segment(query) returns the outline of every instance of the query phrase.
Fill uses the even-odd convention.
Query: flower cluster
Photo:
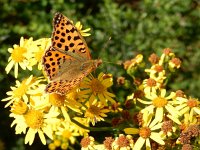
[[[46,49],[51,45],[51,38],[44,38],[37,40],[33,40],[33,38],[27,39],[21,37],[19,45],[14,44],[13,48],[9,48],[8,50],[11,54],[8,60],[8,64],[5,69],[7,74],[10,73],[12,68],[14,68],[14,77],[16,78],[15,85],[10,87],[12,89],[6,93],[8,96],[1,101],[6,102],[5,108],[10,107],[10,117],[14,119],[10,127],[15,127],[16,134],[26,134],[25,139],[25,144],[29,143],[30,146],[35,138],[37,132],[43,144],[47,144],[47,137],[53,141],[49,145],[49,149],[54,149],[58,147],[65,149],[74,144],[76,140],[76,137],[88,135],[90,128],[90,123],[94,126],[98,121],[103,121],[109,111],[108,106],[109,103],[113,103],[115,95],[109,92],[108,88],[112,86],[113,82],[112,75],[108,74],[100,73],[97,78],[91,75],[84,79],[80,86],[65,95],[60,95],[55,93],[49,94],[44,92],[47,84],[48,80],[43,70],[42,61],[41,61]],[[76,25],[77,28],[83,36],[89,36],[90,34],[86,32],[91,29],[80,30],[83,28],[79,21]],[[22,79],[20,72],[20,68],[27,72],[30,76]]]
[[[179,58],[176,58],[174,54],[171,49],[167,48],[163,50],[163,54],[159,58],[156,54],[152,54],[149,58],[151,65],[150,69],[143,69],[146,74],[145,78],[137,77],[137,70],[141,69],[142,60],[138,65],[135,65],[138,57],[139,59],[139,55],[135,58],[131,60],[133,62],[128,65],[125,61],[124,66],[128,74],[132,76],[134,81],[137,85],[135,91],[129,97],[128,95],[127,102],[131,99],[135,104],[140,106],[139,110],[139,114],[137,116],[138,125],[136,128],[134,123],[131,125],[134,127],[129,127],[124,129],[125,134],[132,134],[140,136],[136,139],[133,150],[141,149],[145,143],[146,149],[158,149],[161,147],[165,146],[165,148],[174,146],[176,143],[185,144],[190,144],[194,142],[200,134],[199,133],[200,131],[198,119],[200,114],[199,102],[198,99],[188,97],[180,90],[175,92],[171,91],[167,91],[166,87],[171,75],[176,69],[180,68],[181,62]],[[189,130],[187,129],[194,125],[196,125],[194,130],[196,131],[195,138],[188,138],[187,143],[182,142],[184,130]],[[167,141],[171,136],[176,137],[176,140],[172,141],[174,143],[167,143]],[[132,66],[134,62],[134,69]],[[183,126],[184,129],[179,127]],[[135,82],[139,80],[141,82]],[[155,143],[158,145],[155,147]]]
[[[100,72],[97,76],[89,75],[84,78],[80,85],[64,95],[53,93],[49,94],[44,92],[46,86],[49,81],[44,72],[41,60],[45,51],[51,44],[51,38],[44,38],[37,40],[33,40],[33,38],[26,39],[20,38],[20,44],[8,49],[10,56],[8,59],[8,64],[5,69],[7,74],[12,72],[12,68],[14,68],[15,85],[10,87],[11,90],[6,93],[8,96],[1,101],[6,102],[5,107],[10,109],[10,117],[14,119],[10,127],[15,127],[15,134],[25,134],[25,144],[29,143],[29,145],[33,144],[37,132],[40,139],[43,144],[48,144],[49,149],[53,150],[57,148],[68,149],[77,143],[78,137],[83,136],[82,140],[78,142],[83,150],[103,149],[108,150],[127,150],[131,149],[138,150],[143,148],[150,149],[166,149],[170,147],[186,149],[193,147],[198,144],[200,133],[199,123],[200,117],[200,104],[198,99],[186,95],[180,90],[174,91],[170,91],[166,88],[172,74],[181,67],[181,62],[169,48],[164,49],[160,57],[153,53],[149,58],[150,65],[145,63],[143,55],[139,54],[134,58],[123,63],[127,75],[116,78],[115,93],[110,90],[113,83],[113,75]],[[103,131],[110,131],[109,137],[101,133],[101,136],[105,136],[105,140],[101,144],[97,141],[98,137],[94,137],[90,135],[90,131],[97,132],[97,136]],[[81,30],[82,26],[79,21],[76,25],[82,36],[89,36],[89,29]],[[119,95],[121,91],[127,95],[122,100],[115,95]],[[23,78],[20,69],[23,69],[29,76]],[[145,65],[150,67],[145,69]]]

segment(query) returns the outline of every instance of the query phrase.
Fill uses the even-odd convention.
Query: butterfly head
[[[99,65],[103,64],[102,63],[102,60],[100,59],[96,59],[95,61],[94,59],[94,65],[96,69]]]

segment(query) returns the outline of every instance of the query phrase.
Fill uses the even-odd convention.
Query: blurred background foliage
[[[80,20],[86,29],[90,26],[92,35],[86,38],[87,43],[91,50],[93,58],[101,58],[105,61],[113,62],[110,64],[105,63],[101,68],[103,72],[112,73],[115,78],[124,75],[123,67],[116,64],[132,58],[138,53],[142,53],[146,60],[152,52],[161,54],[163,48],[171,48],[182,61],[182,67],[169,82],[169,89],[176,90],[180,89],[190,96],[200,98],[200,43],[200,0],[109,0],[70,0],[68,1],[60,0],[2,0],[0,2],[0,64],[0,79],[1,99],[6,97],[6,91],[10,90],[10,86],[15,84],[15,80],[12,74],[6,75],[5,70],[9,54],[6,50],[14,44],[18,44],[21,36],[27,38],[31,37],[35,40],[39,38],[50,37],[52,30],[52,19],[55,13],[59,11],[75,22]],[[14,129],[9,127],[12,120],[9,120],[9,114],[8,110],[4,109],[4,103],[1,103],[0,124],[0,148],[3,143],[6,149],[33,149],[43,149],[47,147],[41,145],[36,139],[33,146],[23,146],[23,136],[18,136],[14,134]],[[120,100],[125,95],[118,95]],[[113,90],[120,90],[114,87]]]

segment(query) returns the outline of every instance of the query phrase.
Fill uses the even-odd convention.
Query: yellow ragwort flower
[[[74,128],[73,124],[71,124],[71,122],[66,121],[62,121],[60,125],[57,127],[57,132],[56,130],[55,135],[56,135],[60,137],[58,138],[62,140],[62,142],[66,142],[70,141],[71,144],[74,144],[76,139],[75,137],[80,135],[79,134],[79,133],[74,130],[75,126]]]
[[[30,89],[38,85],[38,83],[42,80],[40,79],[35,79],[32,75],[28,78],[24,79],[21,83],[17,80],[16,81],[16,86],[14,87],[11,86],[11,90],[13,91],[9,91],[6,93],[9,97],[6,98],[1,101],[10,101],[4,106],[7,107],[13,103],[14,101],[18,101],[21,100],[25,102],[26,103],[27,103],[29,98],[28,97],[28,93]]]
[[[85,104],[88,105],[84,116],[87,120],[88,123],[91,122],[93,126],[94,126],[96,122],[100,121],[104,121],[104,117],[107,117],[106,113],[110,112],[111,111],[107,108],[105,108],[105,104],[104,106],[101,102],[97,102],[97,100],[93,100],[93,101],[94,102]]]
[[[166,116],[178,124],[181,124],[178,118],[180,115],[180,114],[175,108],[173,105],[174,101],[173,98],[175,97],[175,93],[173,92],[171,92],[169,96],[166,96],[166,89],[160,89],[160,91],[156,93],[146,94],[145,97],[149,100],[143,100],[138,98],[137,100],[144,104],[145,104],[149,105],[143,109],[142,108],[142,112],[146,110],[147,110],[152,113],[155,113],[155,120],[159,121],[160,123],[163,119],[165,112],[170,113]]]
[[[95,141],[93,137],[92,136],[89,136],[85,137],[82,139],[80,145],[81,143],[81,150],[93,150],[94,148],[94,141]]]
[[[49,95],[49,102],[52,106],[52,109],[58,109],[60,110],[62,115],[63,115],[66,120],[70,121],[70,117],[68,113],[68,109],[65,104],[66,97],[65,95],[61,95],[56,93],[52,93],[50,94]]]
[[[155,93],[156,93],[156,90],[160,88],[161,88],[161,86],[162,84],[158,82],[154,79],[152,78],[148,78],[150,79],[145,79],[143,82],[144,93],[146,94]]]
[[[85,129],[72,122],[71,122],[74,127],[74,131],[76,132],[81,136],[87,135],[89,133],[87,132],[91,132],[87,129]],[[89,127],[89,122],[88,124],[87,118],[77,117],[72,118],[75,120],[86,127]]]
[[[157,82],[161,84],[163,83],[164,79],[166,79],[166,73],[162,65],[158,64],[154,64],[150,69],[145,69],[145,73],[146,71],[148,73],[150,78],[155,80]]]
[[[134,143],[133,139],[131,135],[126,135],[126,136],[122,134],[120,134],[119,137],[116,138],[112,144],[112,149],[115,150],[120,150],[118,149],[123,150],[129,150],[133,148]]]
[[[28,53],[27,53],[29,49],[30,48],[33,41],[33,38],[25,39],[22,37],[21,36],[20,43],[19,45],[13,45],[13,48],[9,48],[8,51],[8,52],[12,54],[11,55],[8,59],[8,64],[5,69],[7,74],[8,74],[13,67],[14,67],[14,75],[16,79],[18,76],[18,66],[20,66],[24,71],[27,67],[27,69],[32,70],[32,66],[31,68],[28,64],[29,64],[28,56],[29,57]]]
[[[146,144],[146,149],[151,149],[150,139],[151,139],[161,145],[164,145],[165,143],[162,139],[158,131],[155,131],[160,129],[162,124],[154,121],[152,121],[152,114],[145,110],[143,114],[143,122],[142,127],[138,129],[136,128],[125,128],[124,130],[126,134],[139,134],[139,138],[137,140],[134,145],[133,150],[140,150],[143,146],[145,142]]]
[[[181,125],[180,126],[181,130],[183,131],[187,130],[187,128],[191,125],[200,125],[200,121],[199,123],[197,116],[196,118],[196,114],[194,117],[194,114],[191,118],[189,113],[185,113],[184,116],[184,118]]]
[[[81,35],[87,37],[85,36],[89,36],[92,34],[88,33],[86,33],[90,31],[90,28],[89,28],[82,30],[82,26],[83,27],[80,21],[78,21],[75,25],[75,26],[81,34]]]
[[[43,38],[39,39],[35,41],[33,41],[33,43],[31,47],[30,47],[28,52],[30,57],[29,60],[29,66],[31,66],[31,67],[37,64],[38,66],[38,70],[42,70],[42,56],[44,55],[45,49],[46,51],[48,47],[49,48],[51,44],[51,39],[49,38]]]
[[[188,113],[189,113],[189,120],[191,121],[194,115],[196,114],[200,115],[200,103],[198,99],[192,98],[186,99],[188,98],[182,97],[176,97],[175,99],[176,101],[175,100],[176,104],[175,102],[176,106],[177,104],[176,108],[180,113],[182,115]]]
[[[50,109],[48,113],[44,112],[44,110],[39,110],[32,108],[30,110],[30,105],[28,105],[29,109],[26,113],[22,115],[11,113],[10,116],[14,118],[13,124],[12,122],[11,127],[15,125],[17,126],[15,128],[16,134],[20,134],[22,133],[26,134],[25,139],[25,144],[29,143],[30,146],[33,143],[35,136],[36,133],[38,133],[41,140],[44,145],[46,144],[46,139],[44,135],[45,134],[51,139],[53,139],[52,134],[53,136],[53,127],[52,129],[53,124],[55,124],[60,120],[56,118],[59,114],[58,112],[52,109]],[[28,131],[27,129],[28,127]]]
[[[91,101],[97,97],[105,106],[107,103],[107,101],[111,101],[109,102],[113,103],[115,102],[113,98],[116,96],[114,94],[107,91],[108,88],[112,86],[113,82],[112,75],[101,73],[98,76],[98,78],[95,78],[91,75],[90,75],[84,79],[84,80],[81,84],[80,88],[83,89],[80,93],[83,95],[88,95],[89,101]]]

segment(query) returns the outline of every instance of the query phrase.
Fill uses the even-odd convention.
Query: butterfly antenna
[[[117,62],[113,63],[115,62],[103,61],[103,63],[111,64],[118,65],[122,65],[122,62],[119,62],[115,63]]]
[[[101,53],[100,54],[101,56],[102,52],[105,52],[106,48],[107,48],[110,41],[111,41],[111,37],[110,36],[104,45]],[[105,62],[104,60],[103,62]],[[100,56],[99,55],[99,57],[100,57]],[[99,58],[98,57],[98,59],[99,59]]]
[[[104,52],[108,46],[110,41],[111,41],[111,35],[106,42],[103,47],[102,52]],[[113,63],[115,62],[105,61],[103,59],[103,63],[105,63],[117,65],[122,65],[122,63],[121,62],[115,63],[117,62]],[[102,53],[101,52],[101,54],[102,54]]]
[[[110,36],[104,45],[102,51],[105,51],[108,46],[109,42],[111,41],[111,37]]]

